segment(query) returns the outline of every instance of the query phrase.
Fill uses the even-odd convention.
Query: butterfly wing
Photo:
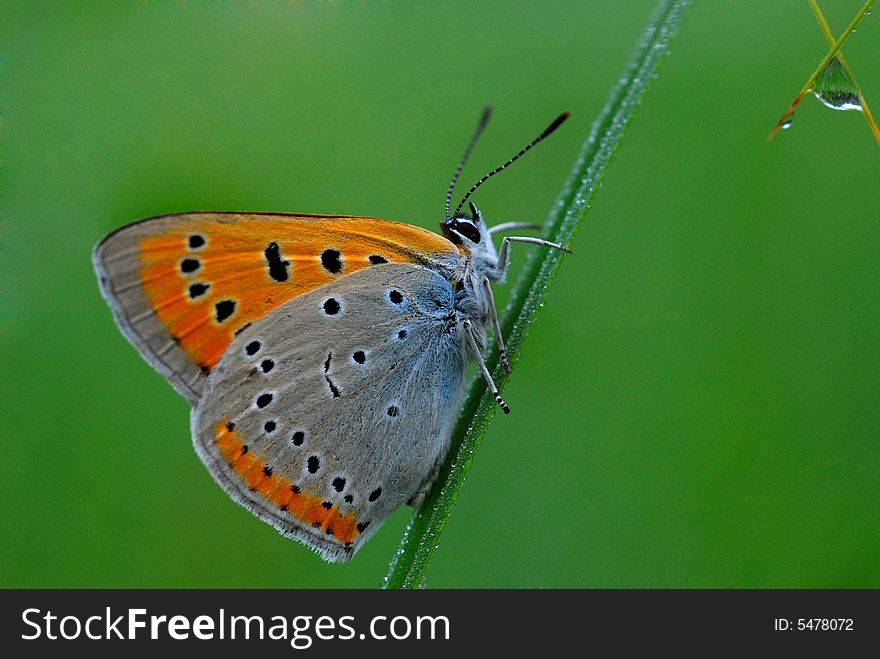
[[[435,264],[456,256],[454,245],[438,234],[403,223],[364,217],[249,213],[183,213],[147,219],[114,232],[94,248],[93,261],[102,292],[122,330],[146,360],[161,373],[193,404],[198,400],[207,376],[238,333],[289,299],[361,269],[388,262]]]
[[[458,406],[468,360],[454,316],[454,293],[449,281],[432,269],[408,264],[387,264],[365,269],[287,301],[260,318],[235,337],[209,377],[202,397],[192,414],[191,424],[195,448],[212,475],[233,499],[288,537],[299,539],[331,561],[347,561],[392,511],[424,490],[447,451],[453,412]]]

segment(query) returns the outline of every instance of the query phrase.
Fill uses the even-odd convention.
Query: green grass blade
[[[630,61],[593,126],[580,155],[553,208],[545,226],[544,238],[567,245],[585,215],[599,182],[648,86],[653,79],[689,4],[689,0],[660,0],[631,56]],[[423,504],[414,514],[389,569],[383,585],[387,588],[418,588],[424,585],[427,571],[435,549],[490,420],[497,408],[482,379],[476,377],[472,382],[454,432],[450,456]],[[516,360],[526,336],[563,256],[558,250],[536,250],[531,253],[522,273],[513,289],[502,317],[502,328],[512,361]],[[507,377],[498,366],[497,351],[493,348],[489,360],[495,381],[501,389]]]
[[[851,81],[857,95],[857,102],[878,145],[880,145],[880,131],[869,107],[867,101],[862,93],[853,73],[848,64],[842,50],[839,50],[835,60],[839,61],[845,73]],[[829,45],[833,46],[835,40],[830,28],[816,0],[809,0],[810,5],[824,34]]]
[[[767,140],[770,141],[781,128],[790,126],[792,116],[796,107],[812,87],[816,79],[823,71],[828,64],[837,54],[845,42],[854,31],[858,24],[870,11],[874,0],[866,0],[859,11],[855,15],[841,35],[832,45],[830,50],[825,55],[809,78],[768,135]]]

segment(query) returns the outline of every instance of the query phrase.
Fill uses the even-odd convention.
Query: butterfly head
[[[480,212],[474,204],[470,202],[471,215],[460,213],[439,223],[445,237],[456,245],[462,245],[472,249],[480,244],[488,241],[488,231]]]
[[[491,114],[491,107],[485,108],[475,131],[470,140],[449,184],[446,195],[445,218],[440,224],[443,235],[456,245],[465,248],[477,256],[483,257],[493,268],[497,259],[497,253],[491,239],[489,231],[477,207],[468,199],[485,182],[505,169],[553,132],[571,115],[567,112],[560,115],[543,131],[516,154],[501,165],[495,168],[479,179],[467,192],[452,212],[450,212],[452,197],[455,186],[475,144],[485,127]],[[462,210],[466,202],[470,209],[470,216]]]
[[[459,213],[452,217],[441,221],[440,226],[444,236],[456,245],[465,248],[473,254],[479,254],[489,256],[493,262],[496,258],[496,251],[490,236],[490,232],[478,208],[470,201],[470,215],[463,213]]]

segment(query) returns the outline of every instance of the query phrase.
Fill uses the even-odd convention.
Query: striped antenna
[[[477,126],[459,162],[450,182],[445,201],[445,209],[446,219],[450,219],[450,214],[451,200],[454,188],[467,161],[476,143],[487,124],[490,118],[492,111],[492,107],[487,105],[484,109]]]
[[[570,117],[570,112],[565,112],[560,115],[539,135],[522,149],[514,156],[479,179],[470,189],[463,198],[454,211],[453,216],[457,216],[462,207],[467,201],[473,192],[477,190],[481,185],[493,176],[497,174],[513,163],[536,145],[555,131],[564,121]],[[447,209],[447,218],[449,217]]]

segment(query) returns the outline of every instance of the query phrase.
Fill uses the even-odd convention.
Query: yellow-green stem
[[[839,51],[837,56],[843,67],[846,72],[852,79],[856,86],[858,93],[859,102],[868,125],[879,146],[880,144],[880,130],[877,125],[869,108],[867,101],[862,93],[861,88],[847,62],[842,51]],[[829,44],[834,45],[834,38],[829,26],[816,0],[808,0],[811,7]]]
[[[875,0],[867,0],[850,22],[842,34],[833,44],[831,49],[820,62],[805,84],[771,131],[767,139],[771,140],[780,129],[793,112],[795,108],[812,86],[815,80],[824,69],[830,61],[837,53],[859,22],[870,9]]]

